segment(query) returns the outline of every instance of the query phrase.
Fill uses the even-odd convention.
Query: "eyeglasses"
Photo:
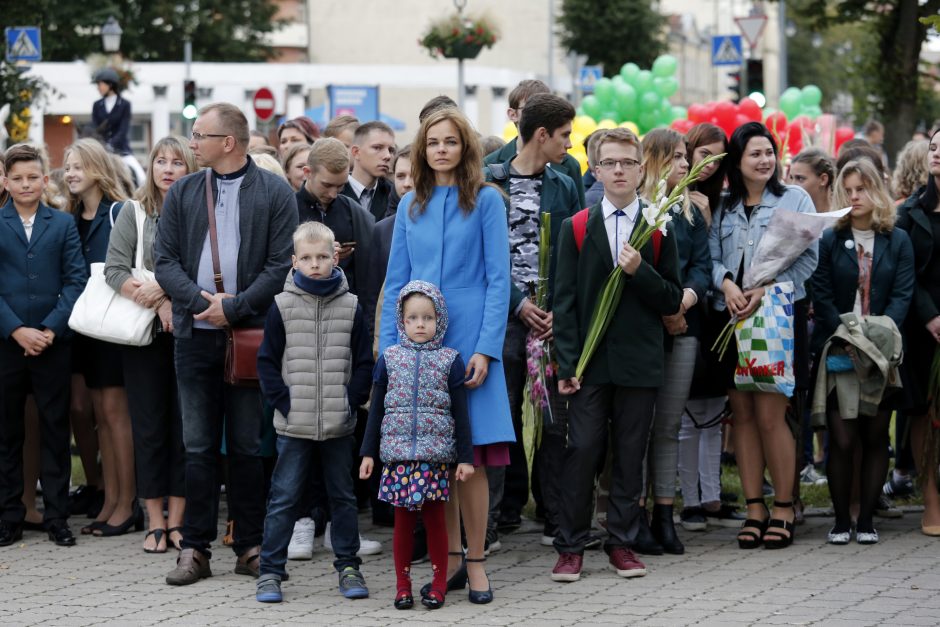
[[[224,138],[230,136],[225,134],[205,134],[194,131],[192,131],[191,136],[192,140],[198,142],[203,140],[207,138]]]
[[[620,160],[610,159],[605,159],[598,162],[598,166],[605,170],[613,170],[619,165],[624,170],[629,170],[637,167],[641,164],[639,161],[632,159],[624,159]]]

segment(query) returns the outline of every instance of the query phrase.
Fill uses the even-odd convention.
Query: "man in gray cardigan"
[[[265,506],[264,476],[261,455],[262,407],[259,389],[229,386],[223,382],[227,327],[261,327],[275,295],[279,292],[290,267],[293,234],[298,222],[293,192],[286,181],[257,167],[247,155],[249,132],[246,118],[236,106],[217,102],[202,109],[194,124],[190,145],[200,166],[211,168],[223,293],[216,293],[208,226],[205,172],[198,172],[179,180],[167,191],[155,244],[155,270],[157,281],[172,300],[176,363],[186,456],[186,506],[181,553],[176,567],[166,578],[168,585],[187,585],[209,576],[210,545],[217,535],[219,489],[217,462],[224,422],[229,471],[226,483],[231,517],[235,522],[236,573],[257,576]]]

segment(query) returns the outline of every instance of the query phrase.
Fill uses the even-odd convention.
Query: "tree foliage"
[[[562,46],[568,50],[587,55],[589,64],[602,64],[606,75],[611,76],[618,73],[623,64],[631,61],[643,68],[649,68],[656,57],[666,51],[664,40],[666,19],[652,8],[649,0],[562,0],[562,15],[558,18]]]
[[[856,113],[879,118],[887,125],[886,147],[892,157],[911,136],[914,129],[933,106],[924,97],[933,90],[925,89],[925,82],[935,84],[936,79],[921,70],[920,54],[930,27],[921,18],[934,18],[940,11],[940,0],[882,0],[878,2],[867,0],[792,0],[787,5],[813,29],[824,32],[842,25],[856,24],[864,29],[865,45],[856,48],[856,53],[840,59],[820,53],[816,66],[817,72],[854,72],[864,83],[856,95]]]
[[[43,61],[72,61],[101,50],[100,26],[113,14],[123,29],[121,54],[134,61],[183,61],[184,40],[188,37],[192,40],[193,59],[197,61],[262,61],[270,58],[274,51],[264,43],[264,37],[282,24],[274,18],[277,8],[272,0],[103,0],[87,3],[52,0],[31,0],[27,2],[10,2],[4,9],[4,20],[7,24],[40,26],[42,30]]]

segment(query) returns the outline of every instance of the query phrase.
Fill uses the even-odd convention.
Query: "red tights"
[[[445,501],[428,501],[423,504],[420,510],[427,536],[427,544],[433,572],[432,588],[431,595],[443,601],[445,596],[448,553],[448,542],[445,515]],[[393,541],[394,560],[398,593],[411,592],[411,561],[414,544],[414,534],[419,512],[402,507],[395,507],[395,515]]]

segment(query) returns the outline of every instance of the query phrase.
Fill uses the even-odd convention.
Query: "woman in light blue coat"
[[[457,350],[467,365],[468,403],[477,472],[457,489],[448,505],[447,518],[451,559],[448,565],[448,590],[461,589],[470,581],[470,601],[486,604],[494,598],[482,564],[489,502],[485,467],[509,464],[508,444],[514,437],[501,358],[509,306],[510,282],[509,244],[505,208],[500,191],[483,183],[481,146],[468,120],[456,109],[442,109],[430,115],[421,125],[413,145],[412,175],[415,189],[403,198],[398,209],[388,265],[380,339],[380,351],[398,342],[395,298],[403,286],[411,280],[425,280],[439,287],[445,298],[451,319],[443,344]],[[458,512],[462,512],[468,546],[466,565],[459,562],[462,555]]]
[[[816,213],[811,198],[802,188],[781,184],[777,148],[773,137],[763,124],[752,122],[741,126],[732,135],[725,160],[728,170],[729,192],[712,222],[709,240],[712,262],[712,283],[716,291],[715,308],[742,319],[751,315],[759,305],[764,294],[763,286],[744,291],[742,287],[744,271],[748,268],[775,211],[784,209],[805,213]],[[789,399],[781,393],[745,392],[734,389],[732,375],[738,360],[737,350],[730,347],[722,364],[728,368],[729,400],[732,408],[735,451],[747,506],[747,518],[737,537],[740,549],[752,549],[763,543],[766,548],[785,548],[793,542],[795,516],[792,498],[794,485],[796,457],[795,441],[785,419]],[[809,280],[817,264],[818,244],[814,243],[789,266],[779,273],[774,282],[792,281],[795,289],[794,319],[795,336],[794,365],[798,387],[805,386],[808,375],[808,339],[805,335],[805,282]],[[762,496],[763,470],[767,466],[776,494],[773,510],[768,512]]]

